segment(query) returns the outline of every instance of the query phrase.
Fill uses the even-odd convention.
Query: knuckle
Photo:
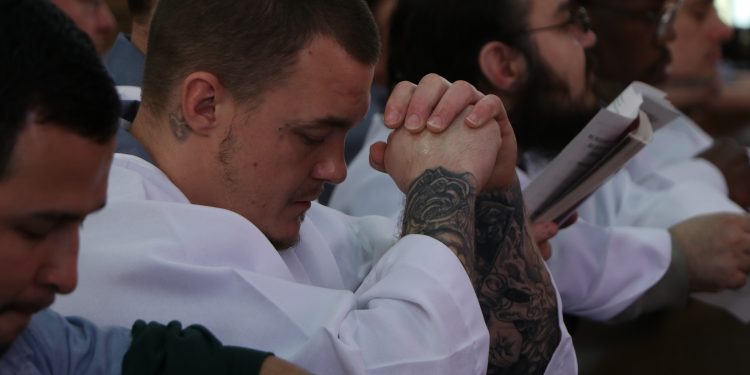
[[[747,277],[744,273],[740,272],[734,276],[730,282],[729,288],[738,288],[742,286],[746,283]]]
[[[497,96],[493,94],[491,94],[486,97],[487,99],[490,103],[498,108],[500,112],[505,112],[504,104],[501,99]]]
[[[437,82],[445,81],[442,77],[435,73],[427,73],[420,81],[420,83],[427,83],[434,82],[439,83]]]
[[[416,85],[413,83],[409,81],[400,81],[394,88],[394,92],[399,91],[412,91],[416,89]]]
[[[455,87],[463,92],[472,93],[476,91],[473,85],[472,85],[468,82],[464,80],[458,80],[453,83],[453,87]]]

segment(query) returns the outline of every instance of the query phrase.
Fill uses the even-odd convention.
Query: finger
[[[369,161],[371,166],[375,169],[379,171],[384,173],[386,172],[384,162],[386,146],[386,143],[382,142],[377,142],[370,146],[370,152]]]
[[[427,126],[432,132],[437,133],[444,131],[468,106],[478,102],[485,96],[473,86],[465,81],[456,81],[446,90],[434,108],[427,122]],[[488,106],[492,106],[492,101],[490,99],[482,105]],[[488,120],[494,117],[490,116]],[[483,111],[487,111],[486,107]]]
[[[412,133],[417,133],[422,131],[427,123],[428,119],[435,122],[435,118],[431,117],[432,112],[452,85],[445,79],[435,74],[427,74],[420,82],[417,86],[410,101],[405,120],[404,127]],[[466,106],[461,107],[462,111]]]
[[[488,95],[483,97],[475,104],[471,114],[465,118],[465,124],[470,127],[475,128],[479,127],[486,123],[492,119],[496,119],[498,123],[502,124],[502,123],[507,122],[507,114],[504,106],[500,98],[494,95]]]
[[[537,243],[541,243],[547,241],[556,235],[558,231],[558,226],[552,222],[543,221],[545,222],[536,222],[531,225],[531,229],[532,235],[534,239]]]
[[[384,112],[384,122],[387,127],[393,129],[397,128],[403,124],[405,115],[409,106],[409,103],[417,87],[413,82],[403,81],[396,85],[389,96]]]
[[[746,274],[750,273],[750,257],[743,253],[737,257],[737,261],[736,270],[738,270],[745,274]]]
[[[559,228],[562,229],[566,228],[574,224],[578,219],[578,217],[577,212],[573,212],[565,221],[561,223]]]
[[[537,247],[542,258],[546,261],[550,259],[552,254],[552,249],[551,245],[548,241],[544,241],[546,242],[539,243]]]

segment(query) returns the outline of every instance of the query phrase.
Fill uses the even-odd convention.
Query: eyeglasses
[[[511,36],[515,36],[529,34],[545,31],[567,28],[573,26],[579,27],[584,34],[591,30],[591,24],[589,14],[584,7],[571,8],[571,17],[566,21],[558,24],[534,28],[511,34]]]
[[[665,1],[663,9],[661,12],[653,11],[637,11],[605,4],[590,4],[596,7],[621,15],[635,19],[640,19],[649,22],[655,23],[658,25],[657,32],[657,37],[661,39],[665,38],[670,27],[683,4],[684,0]]]

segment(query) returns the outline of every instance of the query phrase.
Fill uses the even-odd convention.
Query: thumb
[[[384,161],[385,157],[386,143],[382,142],[377,142],[370,146],[370,154],[369,161],[371,166],[375,169],[381,172],[386,172],[385,167],[385,163]]]

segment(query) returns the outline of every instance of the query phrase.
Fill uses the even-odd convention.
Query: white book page
[[[637,92],[641,93],[643,99],[643,103],[640,109],[648,115],[654,132],[677,118],[682,115],[680,111],[673,106],[673,104],[666,99],[666,93],[642,82],[635,82],[630,86]]]
[[[640,95],[632,90],[616,100],[617,104],[601,110],[577,136],[570,142],[556,158],[551,161],[539,175],[527,187],[523,193],[527,206],[532,217],[536,211],[546,204],[545,200],[555,195],[555,191],[560,188],[565,189],[570,182],[574,181],[581,175],[587,172],[589,168],[596,164],[623,135],[626,130],[638,115],[638,108],[642,102]]]
[[[532,218],[551,205],[555,199],[559,199],[562,192],[569,188],[569,184],[576,180],[604,156],[613,145],[623,136],[624,132],[641,111],[645,112],[649,119],[653,131],[672,121],[681,114],[666,98],[666,93],[644,83],[635,81],[630,85],[606,108],[601,110],[589,123],[537,177],[529,185],[524,191],[525,200]]]
[[[575,182],[569,186],[569,191],[564,192],[564,196],[546,207],[536,220],[551,221],[560,224],[590,195],[619,170],[639,151],[645,147],[650,141],[652,136],[651,127],[648,117],[644,112],[640,112],[640,125],[610,149],[607,155],[602,158],[587,174],[582,176],[580,180]]]

